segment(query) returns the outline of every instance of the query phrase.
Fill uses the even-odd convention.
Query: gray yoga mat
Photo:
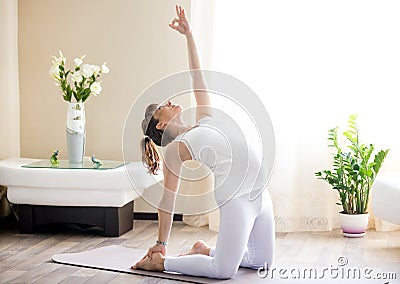
[[[296,279],[275,277],[272,279],[269,277],[263,278],[258,275],[257,270],[248,269],[244,268],[240,268],[234,278],[226,280],[213,279],[202,277],[194,277],[171,272],[155,272],[139,270],[131,270],[129,267],[143,257],[147,251],[115,245],[113,245],[82,252],[59,254],[53,256],[52,260],[58,263],[105,270],[141,275],[146,276],[197,283],[215,283],[219,282],[228,283],[280,283],[284,284],[293,283],[299,284],[312,283],[334,283],[332,284],[344,283],[348,284],[361,283],[373,284],[378,283],[386,283],[382,280],[367,279],[333,279],[329,277],[325,277],[322,279]],[[398,280],[391,281],[388,283],[397,283]]]
[[[143,250],[125,247],[116,245],[113,245],[82,252],[52,255],[52,260],[58,263],[93,268],[140,275],[154,277],[198,283],[216,283],[222,281],[225,283],[235,282],[240,283],[253,283],[256,281],[265,280],[262,282],[266,284],[265,279],[261,279],[257,274],[257,270],[241,268],[237,274],[233,279],[225,280],[212,279],[203,277],[194,277],[171,272],[156,272],[140,270],[133,270],[129,268],[145,255],[147,251]]]

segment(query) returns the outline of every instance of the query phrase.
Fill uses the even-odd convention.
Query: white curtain
[[[0,3],[0,63],[0,159],[12,157],[18,157],[20,154],[19,99],[18,59],[18,2],[11,0],[2,0]]]
[[[18,157],[20,153],[19,120],[19,91],[18,68],[18,5],[17,1],[9,0],[0,0],[0,63],[1,61],[0,70],[0,160],[11,157]],[[10,208],[6,196],[7,192],[5,187],[1,185],[2,181],[0,179],[0,218],[10,214]]]
[[[276,225],[276,230],[281,232],[327,230],[338,227],[337,216],[340,207],[335,205],[338,195],[323,181],[315,179],[314,172],[330,168],[331,160],[327,138],[328,129],[338,126],[341,134],[345,129],[349,114],[357,113],[362,142],[375,144],[376,149],[392,149],[380,172],[400,170],[400,133],[398,125],[400,118],[399,106],[394,102],[400,96],[400,16],[400,3],[396,1],[294,1],[267,1],[197,0],[192,2],[192,21],[205,68],[227,73],[246,83],[259,95],[266,107],[273,123],[276,137],[276,159],[274,172],[269,187],[273,201]],[[375,222],[373,216],[370,221],[370,227],[376,226],[377,230],[388,230],[400,228],[382,221]],[[218,107],[225,103],[221,98],[213,97],[213,103]]]

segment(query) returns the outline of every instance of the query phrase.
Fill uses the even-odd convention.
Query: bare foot
[[[151,261],[149,257],[148,257],[136,263],[135,265],[131,266],[131,269],[137,269],[153,271],[164,271],[164,258],[161,253],[154,253],[153,252],[152,257]]]
[[[189,255],[198,254],[209,255],[210,249],[210,248],[204,241],[200,240],[195,242],[191,249],[178,255],[179,256]]]

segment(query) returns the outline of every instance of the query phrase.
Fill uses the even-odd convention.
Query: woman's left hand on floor
[[[166,254],[166,246],[165,246],[161,244],[156,244],[149,248],[149,249],[147,253],[141,260],[145,259],[147,257],[152,258],[152,254],[155,253],[160,252],[164,257]]]
[[[148,258],[149,258],[151,262],[152,258],[152,254],[155,253],[161,253],[164,257],[166,254],[166,248],[164,245],[160,244],[156,244],[149,248],[149,249],[145,256],[134,265],[131,266],[132,269],[136,269],[139,263]]]

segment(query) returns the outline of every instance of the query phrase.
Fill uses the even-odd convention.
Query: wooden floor
[[[51,255],[66,252],[77,252],[114,244],[130,247],[146,249],[152,245],[156,238],[158,225],[156,221],[149,221],[135,220],[133,230],[118,238],[108,238],[101,236],[101,231],[79,229],[72,227],[44,228],[35,234],[18,235],[17,222],[11,217],[0,219],[0,283],[168,283],[176,283],[174,281],[142,276],[75,267],[53,263],[51,259]],[[339,229],[328,232],[320,232],[276,233],[276,251],[274,267],[278,269],[282,268],[305,267],[322,267],[337,266],[339,257],[346,257],[348,261],[348,266],[361,268],[368,267],[377,272],[395,272],[398,279],[389,281],[389,283],[400,283],[400,231],[390,232],[377,232],[369,229],[365,237],[357,239],[344,238]],[[210,231],[207,227],[195,228],[187,226],[181,222],[174,222],[168,254],[175,254],[189,248],[195,240],[202,239],[213,245],[217,242],[217,233]]]

